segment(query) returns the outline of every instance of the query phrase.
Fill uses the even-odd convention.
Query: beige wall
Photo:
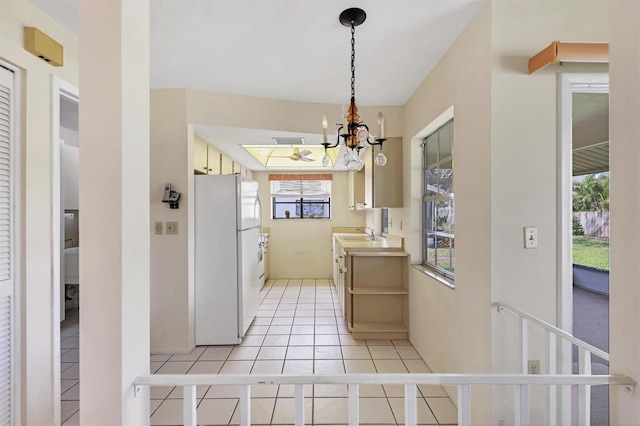
[[[314,104],[243,96],[188,89],[160,89],[151,91],[151,222],[173,220],[179,223],[180,235],[151,235],[151,347],[153,353],[188,353],[194,345],[193,322],[193,153],[193,124],[264,129],[308,133],[320,132],[320,118],[326,113],[330,121],[338,118],[342,105]],[[309,260],[319,253],[326,253],[326,262],[317,262],[299,269],[287,269],[287,260],[300,257],[299,247],[278,242],[278,224],[271,230],[274,235],[270,242],[271,275],[292,273],[323,277],[331,277],[330,250],[330,230],[332,222],[336,226],[363,225],[365,214],[347,212],[341,217],[338,210],[337,217],[323,225],[326,230],[317,233],[310,227],[302,233],[321,245],[303,255]],[[387,107],[362,107],[359,112],[365,121],[375,122],[378,109],[385,113],[388,136],[402,135],[403,107]],[[164,183],[172,183],[174,189],[182,193],[179,210],[172,210],[161,202]],[[347,206],[347,194],[338,189],[336,207]],[[344,182],[338,188],[347,188],[346,173],[335,180]],[[296,226],[306,227],[305,220]],[[261,183],[261,192],[266,189]]]
[[[404,236],[414,264],[421,261],[420,141],[411,139],[450,106],[454,106],[454,139],[456,214],[456,290],[451,290],[416,270],[411,272],[411,340],[433,370],[441,372],[516,372],[513,319],[495,313],[492,302],[505,301],[551,322],[556,323],[556,162],[556,100],[555,69],[546,69],[530,77],[526,71],[527,59],[555,39],[568,40],[608,41],[607,26],[594,25],[596,18],[608,15],[606,2],[550,2],[541,7],[535,2],[492,1],[484,7],[425,80],[405,106],[405,201],[404,209],[390,209],[391,233]],[[495,423],[510,412],[512,391],[497,389],[492,406],[474,402],[474,424]],[[538,226],[541,247],[536,250],[523,250],[523,226]],[[539,335],[532,333],[530,359],[543,359],[543,346]],[[534,404],[534,415],[539,415],[540,405]],[[582,16],[569,21],[566,16]]]
[[[612,2],[612,12],[610,17],[611,33],[611,47],[610,100],[611,104],[610,139],[611,196],[610,291],[610,373],[628,375],[638,381],[640,374],[640,266],[638,260],[640,253],[640,163],[640,74],[640,3],[633,1]],[[640,394],[638,390],[629,393],[622,387],[611,387],[611,425],[640,424]]]
[[[491,371],[491,359],[490,290],[491,286],[490,251],[491,225],[490,138],[491,4],[486,4],[421,85],[405,106],[404,154],[405,174],[405,207],[401,209],[390,209],[391,226],[390,233],[406,237],[406,249],[410,252],[413,264],[421,262],[422,190],[421,177],[422,159],[421,138],[413,139],[414,135],[426,136],[422,130],[450,107],[454,106],[454,140],[456,212],[456,289],[453,290],[413,268],[410,274],[410,335],[411,341],[433,371],[457,373]],[[474,424],[482,424],[489,420],[490,405],[487,392],[473,392]],[[400,219],[404,223],[400,231]]]
[[[149,92],[149,0],[126,2],[119,0],[80,0],[79,5],[80,91],[82,97],[79,128],[82,145],[80,152],[80,211],[84,212],[79,228],[84,241],[80,248],[80,310],[80,425],[113,424],[145,424],[149,418],[149,389],[145,389],[136,397],[131,385],[138,375],[149,374],[150,287],[149,158],[150,149]]]
[[[199,90],[186,89],[187,105],[187,116],[190,123],[245,128],[277,130],[306,133],[320,133],[322,116],[326,113],[329,123],[340,123],[341,105],[337,104],[307,103],[245,96]],[[377,111],[382,111],[385,117],[385,132],[387,137],[402,136],[403,107],[399,106],[361,106],[358,111],[363,121],[370,123],[377,123]]]
[[[543,8],[535,2],[494,1],[492,11],[491,148],[491,262],[492,275],[491,301],[508,303],[553,324],[558,324],[557,241],[557,167],[556,163],[557,141],[556,101],[557,97],[556,73],[568,69],[548,68],[529,76],[526,70],[527,58],[554,40],[608,42],[608,26],[599,24],[608,17],[608,2],[596,1],[573,2],[569,1],[547,2]],[[492,371],[497,373],[518,371],[515,340],[516,324],[515,317],[499,314],[493,309],[492,344]],[[513,391],[503,388],[496,391],[493,400],[495,416],[509,412]],[[541,334],[531,332],[529,359],[544,360],[544,340]],[[523,229],[526,225],[538,227],[539,249],[523,249]],[[542,404],[533,404],[533,416],[542,416]],[[566,19],[577,15],[581,19]]]
[[[365,212],[348,210],[348,172],[334,172],[331,191],[331,219],[327,220],[321,219],[277,220],[272,219],[270,188],[268,177],[269,172],[254,172],[254,179],[259,183],[261,200],[263,200],[263,210],[264,226],[270,228],[269,250],[270,260],[270,278],[332,278],[332,227],[365,227]]]
[[[21,406],[21,424],[53,424],[53,388],[52,317],[52,277],[51,268],[52,250],[51,241],[52,229],[51,206],[51,110],[52,73],[74,85],[78,85],[78,60],[77,39],[26,0],[2,0],[0,8],[0,61],[5,61],[22,69],[21,130],[21,204],[22,226],[20,238],[22,262],[21,277],[22,317],[19,325],[21,333],[20,351],[22,365]],[[65,50],[65,66],[57,68],[53,67],[23,49],[23,26],[35,26],[62,44]]]
[[[174,221],[179,223],[179,235],[151,234],[151,349],[153,353],[188,352],[194,344],[193,319],[187,307],[193,306],[193,279],[189,270],[189,259],[191,248],[188,235],[188,206],[191,200],[187,190],[193,179],[193,155],[187,143],[188,128],[186,119],[184,90],[151,90],[151,98],[150,199],[150,223],[163,222],[164,229],[167,221]],[[181,192],[180,209],[170,209],[168,204],[162,202],[165,183],[170,183],[173,190]]]

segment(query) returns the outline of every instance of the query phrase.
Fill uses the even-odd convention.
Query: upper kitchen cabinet
[[[366,208],[365,201],[365,174],[364,169],[359,171],[349,171],[348,184],[348,210],[360,210]]]
[[[208,145],[207,153],[208,163],[208,174],[218,175],[221,171],[221,152],[217,149],[211,145]]]
[[[194,139],[194,170],[196,174],[208,174],[208,150],[209,144],[203,139],[196,135]]]
[[[382,151],[387,159],[387,163],[383,166],[379,166],[375,164],[375,156],[381,151],[379,146],[368,147],[365,152],[363,160],[365,165],[364,170],[364,208],[394,208],[403,206],[403,181],[402,158],[402,138],[398,137],[393,137],[384,142]]]
[[[221,152],[203,139],[196,135],[194,139],[194,168],[195,174],[220,174],[221,164]]]
[[[231,158],[226,155],[222,154],[221,167],[221,174],[233,174],[234,170],[234,162]]]

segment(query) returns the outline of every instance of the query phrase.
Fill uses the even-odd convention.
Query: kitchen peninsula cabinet
[[[346,291],[345,309],[348,326],[354,339],[408,339],[409,328],[408,295],[408,254],[401,251],[348,251],[346,257],[345,266],[346,270],[344,286]]]

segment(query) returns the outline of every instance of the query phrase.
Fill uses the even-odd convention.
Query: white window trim
[[[455,271],[449,271],[434,264],[428,263],[425,259],[425,246],[424,241],[426,237],[425,220],[425,197],[432,201],[445,200],[455,200],[455,192],[447,192],[446,194],[429,196],[425,195],[426,191],[422,186],[422,207],[421,211],[422,223],[421,229],[422,233],[422,250],[421,257],[422,259],[421,266],[426,269],[430,269],[433,273],[439,275],[444,278],[444,285],[452,286],[455,279]],[[426,139],[430,136],[438,132],[446,125],[453,122],[454,118],[452,117],[442,125],[423,138],[422,145],[422,157],[423,163],[422,168],[422,185],[424,185],[424,174],[427,167],[425,163],[426,149]],[[438,158],[435,164],[438,167],[443,163],[451,162],[453,169],[454,156],[453,149],[455,146],[452,140],[452,150],[451,155],[442,159]],[[437,231],[434,229],[431,233],[455,239],[455,233],[451,234]],[[438,157],[439,155],[439,147],[438,149]]]
[[[425,137],[432,133],[454,117],[455,107],[451,105],[411,138],[411,151],[410,162],[411,176],[410,183],[411,203],[412,216],[422,219],[423,198],[422,187],[422,175],[423,161],[421,144],[423,143]],[[412,259],[418,262],[413,264],[412,267],[417,270],[432,278],[437,282],[453,289],[455,288],[454,283],[443,276],[427,270],[422,264],[422,247],[423,243],[422,232],[422,225],[420,225],[420,238],[408,238],[406,248],[411,254]]]

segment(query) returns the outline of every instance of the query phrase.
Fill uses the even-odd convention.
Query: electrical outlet
[[[538,360],[529,360],[528,363],[528,374],[536,375],[540,374],[540,361]]]
[[[161,222],[155,222],[155,234],[158,235],[162,235],[163,233],[163,223]]]
[[[177,235],[178,233],[178,222],[166,222],[166,234],[171,235]]]
[[[399,229],[402,230],[403,228],[403,221],[401,218],[399,221]]]
[[[527,249],[538,248],[538,231],[536,227],[524,227],[524,247]]]
[[[391,217],[389,217],[389,227],[392,227],[393,225],[393,221]]]

